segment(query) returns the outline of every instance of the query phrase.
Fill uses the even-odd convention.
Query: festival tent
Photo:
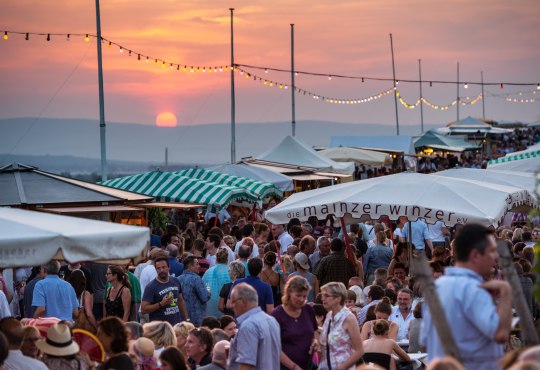
[[[207,168],[217,172],[218,172],[252,179],[265,182],[273,183],[281,192],[292,191],[294,187],[293,184],[293,180],[289,177],[273,171],[267,170],[263,168],[252,166],[242,163],[238,163],[234,164],[225,164]]]
[[[423,217],[428,224],[442,221],[449,227],[457,223],[476,222],[496,227],[508,211],[521,210],[532,207],[528,192],[522,189],[500,185],[495,185],[477,181],[457,179],[416,173],[401,173],[391,175],[341,184],[294,194],[265,213],[266,219],[275,224],[284,224],[294,217],[306,222],[311,215],[324,220],[329,214],[341,218],[345,217],[349,221],[367,219],[378,219],[384,215],[396,220],[398,216],[407,216],[411,221]]]
[[[349,162],[337,162],[323,156],[318,153],[313,149],[300,141],[296,138],[288,135],[282,142],[269,150],[255,157],[255,159],[292,165],[315,168],[319,171],[331,173],[338,173],[350,175],[354,174],[354,164]]]
[[[251,202],[256,202],[257,198],[252,194],[244,189],[228,185],[217,184],[212,182],[184,177],[170,172],[155,171],[104,181],[102,185],[130,191],[155,197],[156,201],[161,202],[166,202],[195,203],[209,205],[220,209],[225,207],[235,200]]]
[[[66,260],[71,263],[83,261],[97,261],[118,264],[128,263],[132,259],[138,259],[144,257],[144,252],[149,242],[150,233],[148,228],[51,214],[13,208],[0,208],[0,268],[32,266],[44,264],[54,258]]]
[[[534,174],[526,172],[511,171],[507,171],[491,169],[486,170],[482,169],[462,168],[454,168],[439,172],[434,175],[439,176],[469,180],[481,181],[494,184],[498,184],[508,186],[512,186],[523,189],[528,191],[534,203],[538,189],[538,176]]]
[[[506,129],[492,126],[478,119],[469,116],[459,121],[449,123],[446,127],[436,129],[437,133],[446,135],[451,134],[475,134],[479,133],[488,134],[500,134],[511,133],[515,130],[511,129]]]
[[[330,142],[329,147],[337,147],[341,146],[354,148],[371,149],[393,153],[400,154],[415,154],[413,142],[411,136],[332,136]]]
[[[437,134],[434,130],[429,130],[420,136],[414,139],[414,146],[416,151],[420,151],[426,148],[430,148],[436,151],[462,152],[466,151],[481,150],[481,146],[477,146],[473,145],[466,141],[462,139],[457,137],[445,136]]]
[[[331,148],[324,149],[317,152],[319,154],[338,162],[353,162],[366,165],[378,166],[391,165],[392,163],[392,158],[388,154],[376,151],[364,149],[344,147],[340,146]]]
[[[220,184],[234,186],[247,190],[258,198],[261,199],[271,196],[283,197],[283,193],[273,183],[260,181],[247,178],[222,173],[207,169],[193,168],[175,172],[175,174],[195,179],[203,180]]]
[[[510,171],[517,171],[534,173],[540,171],[540,156],[532,156],[528,157],[519,158],[513,157],[504,157],[489,161],[488,164],[488,169]]]

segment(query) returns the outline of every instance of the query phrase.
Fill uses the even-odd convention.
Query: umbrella
[[[132,259],[140,257],[149,242],[149,230],[145,227],[139,227],[93,220],[11,208],[0,208],[0,268],[31,266],[44,264],[53,259],[64,259],[71,263],[83,261],[107,261],[111,263],[127,263]]]
[[[537,176],[531,173],[515,171],[507,171],[492,169],[485,170],[483,169],[461,168],[455,168],[435,173],[434,175],[469,180],[481,181],[490,183],[517,187],[528,191],[531,198],[535,199],[537,190]]]
[[[197,203],[202,204],[212,205],[220,209],[225,207],[235,199],[253,202],[257,201],[256,197],[246,190],[234,186],[218,184],[212,182],[189,178],[169,172],[154,171],[136,175],[113,179],[101,183],[104,185],[130,191],[155,197],[156,201],[167,202]]]
[[[335,161],[342,162],[353,162],[361,164],[377,166],[390,165],[392,164],[392,160],[388,154],[376,151],[364,149],[344,147],[334,147],[319,151],[318,154],[322,155]]]
[[[347,183],[294,194],[265,213],[266,219],[275,224],[285,224],[293,217],[305,222],[311,216],[315,216],[319,219],[325,219],[329,214],[341,218],[345,216],[355,219],[378,219],[384,215],[396,220],[397,216],[407,216],[411,221],[423,217],[428,224],[443,221],[448,227],[457,223],[474,222],[497,226],[505,213],[523,206],[530,206],[532,202],[527,191],[513,187],[489,184],[477,181],[456,179],[416,173],[402,173],[398,174]]]
[[[257,198],[262,199],[269,196],[283,197],[283,193],[273,184],[269,182],[265,182],[237,176],[222,173],[207,169],[199,169],[196,168],[192,169],[188,169],[176,172],[175,174],[195,179],[203,180],[220,184],[238,187],[244,189],[257,196]]]
[[[522,157],[504,157],[494,160],[488,162],[488,169],[492,170],[517,171],[533,173],[540,171],[540,155],[536,156]]]

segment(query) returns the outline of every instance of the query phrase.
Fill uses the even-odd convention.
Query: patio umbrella
[[[489,161],[487,166],[489,170],[519,171],[524,172],[534,173],[540,171],[540,155],[536,156],[527,156],[529,157],[524,156],[504,157]]]
[[[64,259],[71,263],[83,261],[100,261],[114,263],[126,263],[133,259],[144,256],[144,250],[149,242],[149,228],[132,226],[93,220],[11,208],[0,208],[0,268],[32,266],[44,264],[54,258],[59,259]]]
[[[220,209],[225,207],[234,200],[245,200],[251,202],[256,202],[257,198],[252,194],[246,190],[234,186],[218,184],[212,182],[184,177],[170,172],[154,171],[136,175],[108,180],[100,184],[155,197],[158,202],[174,202],[206,204]]]
[[[407,216],[411,221],[423,217],[428,224],[443,221],[448,227],[457,223],[474,222],[496,226],[506,212],[532,205],[528,192],[522,189],[500,185],[496,185],[470,180],[456,179],[416,173],[401,173],[397,174],[347,183],[294,194],[275,207],[266,212],[266,219],[275,224],[285,224],[293,217],[305,222],[311,216],[315,216],[319,219],[325,219],[329,214],[341,218],[345,216],[356,220],[367,219],[378,219],[384,215],[396,220],[398,216]]]
[[[225,185],[235,186],[246,190],[258,197],[257,198],[262,199],[269,196],[283,197],[283,193],[273,183],[260,181],[238,176],[226,174],[208,169],[193,168],[175,172],[175,174],[195,179],[203,180]]]

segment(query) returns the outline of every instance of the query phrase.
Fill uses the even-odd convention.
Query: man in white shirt
[[[282,224],[278,224],[276,225],[272,225],[272,228],[271,228],[273,236],[279,242],[280,246],[280,254],[285,254],[289,245],[293,244],[294,240],[293,239],[290,235],[285,229],[285,226]]]
[[[7,298],[5,294],[1,289],[0,292],[0,319],[7,317],[12,316]]]
[[[450,234],[444,223],[442,221],[438,221],[434,224],[427,224],[428,231],[433,247],[437,246],[441,246],[445,247],[446,244],[445,241],[446,236],[449,236]]]
[[[5,336],[8,342],[9,356],[4,360],[3,368],[7,370],[46,370],[49,368],[42,362],[22,354],[20,348],[22,344],[24,335],[21,323],[15,318],[12,317],[3,319],[0,323],[0,330]]]
[[[235,246],[235,250],[234,251],[237,256],[238,254],[239,248],[243,245],[246,239],[249,238],[253,241],[253,245],[250,245],[251,249],[252,249],[250,257],[251,258],[259,256],[258,246],[254,242],[255,237],[255,233],[254,228],[252,224],[245,224],[241,230],[242,234],[242,240],[238,241]]]
[[[398,341],[407,339],[407,335],[410,321],[414,318],[413,313],[413,292],[407,288],[404,288],[399,291],[397,298],[397,306],[394,306],[389,320],[398,324],[398,334],[396,340]]]

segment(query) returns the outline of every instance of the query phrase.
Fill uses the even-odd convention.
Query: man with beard
[[[412,310],[413,296],[413,292],[407,288],[403,288],[398,292],[397,299],[397,305],[393,307],[392,313],[388,320],[397,323],[399,328],[397,337],[396,341],[406,340],[410,321],[414,318]]]
[[[142,300],[141,311],[144,314],[149,314],[150,321],[167,321],[173,326],[182,321],[182,317],[189,321],[187,311],[182,294],[180,283],[176,278],[169,276],[169,262],[167,258],[159,258],[154,261],[155,268],[157,272],[157,277],[148,284],[144,291]]]

